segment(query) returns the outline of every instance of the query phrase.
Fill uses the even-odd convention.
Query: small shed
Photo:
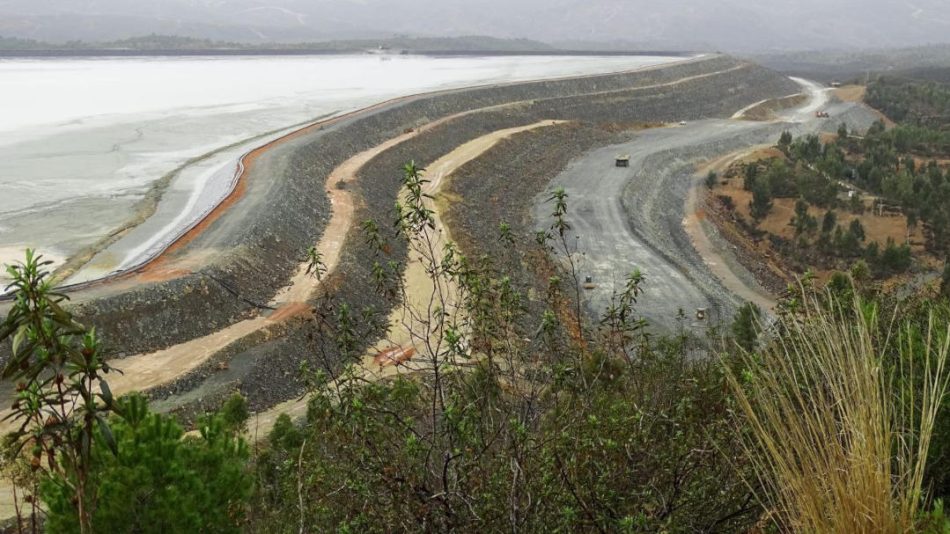
[[[616,157],[615,164],[616,167],[629,167],[630,161],[630,155],[622,155]]]

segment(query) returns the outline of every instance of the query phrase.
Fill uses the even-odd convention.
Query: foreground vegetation
[[[580,287],[570,264],[547,280],[547,291],[532,298],[485,258],[467,258],[451,244],[438,245],[433,215],[424,202],[422,170],[408,164],[395,227],[368,221],[362,226],[378,251],[375,269],[379,291],[402,294],[401,267],[388,261],[391,240],[406,240],[429,274],[434,296],[428,314],[415,319],[418,353],[400,377],[376,381],[361,371],[359,333],[369,311],[348,309],[327,294],[317,307],[314,338],[336,345],[345,358],[341,365],[304,371],[311,385],[306,421],[279,419],[265,445],[251,454],[240,433],[248,412],[237,396],[188,434],[169,416],[149,412],[143,396],[113,399],[106,384],[111,368],[99,358],[101,340],[69,316],[37,257],[9,269],[17,298],[0,334],[13,343],[5,374],[19,382],[4,468],[21,492],[20,529],[56,532],[311,532],[463,531],[738,532],[759,528],[808,531],[875,532],[941,531],[948,527],[932,498],[947,496],[950,429],[943,406],[947,384],[948,309],[945,300],[897,303],[849,282],[828,290],[804,286],[786,295],[775,324],[751,306],[744,307],[730,330],[700,338],[685,330],[671,337],[653,337],[636,312],[646,280],[635,271],[596,325],[584,319],[574,304]],[[566,195],[559,191],[550,199],[555,221],[536,241],[550,256],[567,251]],[[313,254],[311,273],[322,274],[319,255]]]

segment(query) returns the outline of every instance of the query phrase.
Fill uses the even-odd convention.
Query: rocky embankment
[[[130,290],[123,286],[116,295],[109,287],[75,295],[78,315],[99,327],[113,346],[128,354],[160,349],[214,331],[254,313],[289,279],[307,247],[319,236],[327,217],[328,206],[322,185],[330,171],[351,155],[422,124],[459,112],[523,101],[520,107],[482,116],[482,132],[496,124],[500,128],[549,117],[601,123],[649,120],[672,120],[718,115],[761,96],[770,96],[790,91],[790,82],[765,69],[720,56],[632,73],[454,91],[411,99],[313,131],[274,148],[255,161],[247,178],[247,190],[232,207],[188,244],[178,248],[165,259],[172,264],[177,258],[198,257],[202,265],[177,274],[174,279],[151,282],[143,280]]]
[[[721,55],[632,73],[472,89],[411,98],[307,132],[264,153],[249,170],[244,193],[231,207],[198,235],[161,260],[170,263],[203,257],[201,264],[165,280],[143,281],[130,290],[102,288],[76,296],[78,315],[98,327],[118,355],[152,351],[207,334],[258,312],[293,275],[307,248],[319,239],[330,210],[323,187],[329,173],[350,156],[436,119],[471,110],[482,110],[453,120],[394,147],[369,162],[350,186],[358,199],[355,221],[374,219],[387,228],[400,184],[399,167],[411,158],[424,165],[469,140],[496,130],[551,119],[573,120],[584,124],[517,136],[457,173],[452,185],[471,209],[470,220],[454,215],[449,224],[459,224],[462,231],[456,233],[467,249],[492,254],[497,245],[494,215],[520,224],[521,239],[534,230],[525,222],[531,199],[569,158],[619,134],[610,132],[637,122],[690,120],[726,116],[757,101],[792,94],[797,86],[771,71]],[[202,406],[232,388],[240,388],[256,410],[299,393],[304,385],[296,379],[303,361],[313,366],[334,365],[339,356],[316,335],[313,321],[294,318],[237,341],[199,369],[154,393],[153,398],[166,398],[166,406]],[[352,310],[372,309],[384,316],[394,303],[377,293],[371,270],[373,252],[355,225],[347,236],[339,268],[328,278],[325,287]],[[406,251],[395,242],[387,259],[402,260]],[[382,332],[364,334],[367,346]]]

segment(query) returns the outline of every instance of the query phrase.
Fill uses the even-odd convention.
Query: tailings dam
[[[758,102],[801,92],[801,85],[768,69],[727,56],[705,55],[619,73],[448,90],[400,98],[355,113],[332,117],[265,140],[266,145],[246,152],[241,171],[224,199],[146,265],[70,292],[71,306],[80,321],[97,327],[122,375],[111,385],[115,392],[146,389],[162,409],[191,413],[213,405],[233,390],[240,390],[257,412],[298,396],[305,387],[298,374],[303,363],[313,368],[339,364],[334,346],[315,334],[314,309],[332,292],[336,305],[386,316],[399,303],[377,291],[372,270],[377,252],[366,240],[361,224],[370,219],[389,229],[401,184],[400,168],[410,159],[425,168],[468,143],[486,139],[483,147],[452,168],[437,198],[445,224],[463,252],[472,256],[491,255],[527,290],[536,283],[534,233],[545,221],[536,199],[556,183],[602,193],[607,201],[629,202],[635,191],[584,184],[601,176],[601,171],[579,172],[587,158],[604,159],[620,148],[636,154],[643,127],[701,121],[725,139],[723,149],[770,137],[775,128],[748,136],[728,137],[741,127],[727,125],[735,112]],[[307,250],[317,246],[329,267],[319,282],[304,274]],[[367,350],[387,335],[385,323],[369,322],[359,338]],[[670,240],[646,243],[661,257],[677,257],[672,250],[685,244]],[[513,245],[499,243],[496,230],[502,220],[512,227]],[[408,252],[394,240],[386,260],[403,261]],[[642,224],[641,220],[617,211],[618,224]],[[639,216],[650,219],[665,208],[659,203]],[[613,231],[593,224],[579,227],[590,233]],[[668,260],[662,268],[681,273],[682,264]],[[666,154],[661,133],[652,152]],[[612,246],[620,258],[625,241],[620,238]],[[649,273],[659,281],[666,273]],[[655,179],[650,172],[638,179]]]

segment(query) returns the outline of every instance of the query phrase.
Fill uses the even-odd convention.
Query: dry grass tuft
[[[924,330],[906,325],[882,329],[877,308],[860,302],[824,307],[812,300],[802,315],[782,322],[783,333],[758,354],[745,354],[743,372],[729,377],[749,429],[745,444],[756,469],[763,504],[774,510],[783,531],[830,533],[911,533],[921,504],[924,469],[937,413],[948,386],[948,325],[935,325],[932,317]]]

